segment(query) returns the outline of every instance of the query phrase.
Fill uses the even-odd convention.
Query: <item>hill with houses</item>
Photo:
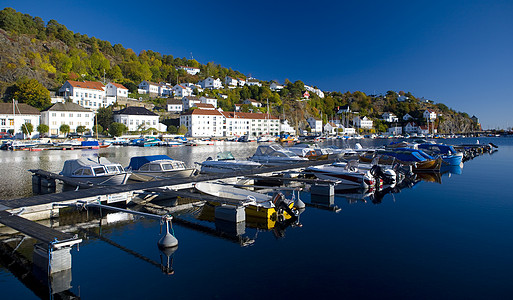
[[[210,62],[202,64],[193,59],[181,58],[144,49],[138,55],[131,49],[79,33],[74,33],[54,20],[45,23],[42,19],[18,12],[11,8],[5,8],[0,13],[0,95],[5,103],[15,99],[43,110],[48,109],[54,102],[71,101],[94,111],[108,106],[117,111],[127,106],[144,106],[160,115],[160,121],[170,124],[167,119],[184,120],[184,116],[196,114],[190,110],[210,110],[197,104],[212,104],[216,110],[227,112],[258,113],[286,122],[296,129],[309,132],[319,132],[319,122],[333,132],[346,132],[353,130],[370,133],[379,132],[395,133],[399,130],[415,130],[420,132],[426,128],[442,133],[468,132],[479,128],[478,118],[471,118],[465,113],[450,109],[446,105],[415,96],[411,92],[391,91],[377,95],[368,95],[359,91],[351,92],[323,91],[315,86],[306,84],[300,81],[280,83],[247,76],[238,71]],[[34,90],[27,93],[27,86]]]

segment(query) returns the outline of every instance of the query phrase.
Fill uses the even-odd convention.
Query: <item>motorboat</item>
[[[276,141],[276,137],[269,135],[264,135],[260,136],[257,140],[257,142],[261,143],[262,142],[274,142]]]
[[[192,176],[198,171],[194,168],[187,167],[185,163],[181,161],[173,159],[166,155],[152,155],[150,156],[140,156],[132,157],[126,170],[132,172],[130,179],[137,181],[148,181],[168,178],[173,177],[183,178]]]
[[[98,185],[120,185],[126,183],[130,175],[130,173],[124,170],[121,164],[111,162],[103,157],[98,157],[98,159],[88,158],[83,158],[66,160],[60,175],[81,181]]]
[[[316,145],[314,144],[296,144],[296,145],[286,148],[286,150],[288,150],[292,152],[301,157],[304,157],[309,159],[310,160],[316,160],[327,159],[328,157],[328,152],[322,149]]]
[[[453,146],[441,144],[431,143],[418,144],[418,148],[434,156],[439,156],[443,159],[444,164],[454,166],[458,166],[461,164],[463,157],[463,152],[456,151]]]
[[[142,139],[137,142],[137,146],[142,147],[149,147],[158,146],[162,143],[160,139],[153,137],[149,137]]]
[[[442,159],[433,157],[423,151],[409,148],[399,148],[395,149],[384,149],[378,150],[374,153],[364,153],[359,156],[360,161],[365,162],[371,162],[375,156],[379,156],[378,164],[394,165],[392,164],[399,163],[406,165],[411,166],[413,171],[417,172],[428,171],[439,171],[442,164]]]
[[[277,193],[272,196],[270,195],[247,190],[242,188],[237,188],[226,184],[207,182],[199,182],[194,185],[195,189],[202,193],[220,198],[226,203],[238,206],[244,206],[247,217],[265,218],[268,219],[273,217],[276,218],[278,214],[282,214],[285,218],[289,218],[295,215],[292,209],[294,205],[294,201],[285,199],[282,193]]]
[[[376,180],[369,170],[362,169],[358,168],[358,164],[357,161],[351,161],[343,167],[335,165],[330,165],[312,166],[305,169],[305,174],[313,174],[319,179],[336,181],[337,183],[335,186],[336,189],[353,189],[357,188],[368,189],[374,187],[376,183]]]
[[[377,164],[379,158],[377,156],[372,163],[362,163],[357,160],[346,162],[336,162],[331,165],[333,166],[343,168],[347,168],[352,164],[356,166],[360,170],[370,171],[370,173],[376,180],[381,179],[385,185],[394,185],[401,181],[404,177],[404,174],[396,170],[396,166],[382,165]]]
[[[201,165],[201,173],[227,173],[241,171],[245,171],[261,167],[263,165],[258,162],[246,160],[236,160],[233,155],[230,151],[218,152],[215,159],[209,158],[203,162],[195,164]]]
[[[258,162],[266,166],[279,166],[283,165],[299,163],[308,161],[309,158],[301,157],[277,144],[273,144],[269,145],[260,145],[253,156],[248,159],[252,161]]]

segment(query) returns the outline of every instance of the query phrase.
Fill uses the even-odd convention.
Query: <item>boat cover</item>
[[[97,141],[82,141],[81,144],[81,146],[99,146],[99,142]]]
[[[401,161],[414,162],[419,162],[428,160],[419,153],[419,152],[398,149],[396,150],[389,150],[379,151],[378,154],[383,155],[394,157],[399,160]]]
[[[452,147],[452,146],[440,144],[432,144],[426,143],[428,144],[421,144],[417,146],[421,149],[425,149],[434,151],[438,153],[445,154],[453,154],[458,152]]]
[[[255,156],[269,156],[273,153],[277,151],[284,151],[284,148],[279,145],[275,144],[277,145],[259,145],[254,155]]]
[[[86,167],[86,166],[95,167],[99,166],[112,164],[110,161],[103,157],[95,158],[96,159],[90,158],[82,158],[69,160],[65,161],[63,168],[60,174],[64,176],[71,176],[75,170],[79,168]]]
[[[217,160],[221,161],[224,160],[235,160],[234,156],[233,155],[230,151],[225,151],[217,153]]]
[[[153,155],[149,156],[140,156],[132,157],[130,161],[129,165],[127,169],[135,170],[139,170],[140,167],[147,163],[158,160],[172,160],[169,156],[165,155]]]

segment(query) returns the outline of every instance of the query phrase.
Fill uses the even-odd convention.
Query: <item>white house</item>
[[[324,91],[323,93],[320,89],[316,88],[306,85],[304,85],[305,89],[308,91],[318,95],[320,98],[324,98],[325,96]]]
[[[203,96],[202,96],[198,99],[202,102],[200,103],[209,104],[210,104],[215,107],[217,108],[217,99],[215,98],[210,98]]]
[[[157,95],[159,95],[160,91],[160,84],[144,80],[138,86],[139,93],[141,93],[141,91],[143,91],[142,93],[148,94],[156,96]]]
[[[226,136],[237,136],[248,135],[257,137],[263,135],[270,135],[274,136],[280,134],[280,120],[277,118],[264,113],[254,113],[232,112],[223,112],[223,114],[226,118]]]
[[[187,111],[188,110],[196,104],[201,103],[201,101],[199,98],[191,96],[186,96],[182,98],[183,110],[183,111]]]
[[[397,126],[393,126],[395,127],[390,127],[387,129],[387,133],[395,135],[401,135],[403,131],[402,128],[403,127]]]
[[[249,81],[249,79],[246,83],[246,85],[251,86],[256,86],[260,87],[263,85],[260,82],[256,81]]]
[[[270,89],[273,91],[279,91],[283,89],[284,87],[284,86],[278,83],[274,82],[272,82],[270,86]]]
[[[353,118],[353,123],[356,127],[364,129],[371,129],[373,126],[373,121],[366,117],[366,116],[360,119],[357,115],[356,117]]]
[[[262,107],[262,104],[259,102],[253,99],[247,99],[243,101],[243,104],[246,104],[251,105],[255,107]]]
[[[322,121],[323,120],[312,117],[308,117],[310,118],[307,118],[307,122],[309,125],[311,129],[311,132],[316,133],[322,133]]]
[[[338,133],[337,132],[338,126],[335,124],[331,122],[329,122],[324,125],[324,132],[330,135],[334,135]]]
[[[234,104],[234,111],[237,112],[241,111],[241,106],[244,104]]]
[[[203,88],[217,89],[222,87],[222,83],[220,79],[219,78],[215,79],[211,77],[209,77],[205,79],[198,82],[199,85]]]
[[[196,107],[200,109],[210,110],[214,110],[216,109],[212,104],[202,103],[195,103],[194,102],[193,107]]]
[[[407,115],[406,113],[403,117],[403,120],[406,121],[412,120],[414,119],[411,115],[407,113]]]
[[[425,135],[430,133],[429,131],[429,127],[424,125],[422,125],[418,127],[418,132],[419,134],[423,134]]]
[[[433,120],[435,120],[437,117],[437,115],[435,111],[428,109],[424,111],[423,115],[424,119]]]
[[[101,107],[105,107],[111,105],[107,102],[106,95],[105,86],[101,82],[85,81],[77,81],[67,80],[59,90],[59,93],[65,97],[66,99],[70,99],[74,103],[81,105],[83,107],[88,108],[94,111]]]
[[[180,84],[178,84],[173,87],[173,89],[175,97],[184,97],[191,96],[192,94],[192,89],[188,87],[186,87]]]
[[[23,125],[28,123],[32,124],[33,130],[30,136],[30,138],[34,137],[37,133],[37,130],[36,130],[40,123],[40,114],[39,110],[35,108],[24,103],[0,103],[0,132],[7,132],[11,131],[13,136],[16,138],[24,138],[22,130]]]
[[[382,119],[387,122],[391,123],[394,122],[398,122],[398,117],[394,115],[395,114],[388,112],[386,112],[382,114]]]
[[[111,82],[106,85],[106,96],[109,97],[115,97],[117,102],[117,99],[127,99],[129,90],[121,84]]]
[[[175,68],[178,70],[182,69],[185,70],[188,74],[192,75],[195,75],[199,73],[201,69],[192,67],[184,66],[179,66]]]
[[[183,104],[181,100],[175,99],[168,99],[167,102],[167,111],[169,112],[173,112],[178,113],[183,111]]]
[[[296,135],[296,131],[294,127],[289,125],[287,118],[280,123],[280,133],[283,133],[292,135]]]
[[[241,78],[237,78],[237,83],[239,87],[242,87],[246,85],[246,80]]]
[[[223,114],[217,110],[195,109],[194,110],[182,113],[180,117],[180,125],[184,125],[187,129],[186,135],[192,137],[217,137],[224,136],[225,118]]]
[[[160,83],[159,90],[159,96],[170,97],[174,95],[174,88],[171,84],[167,83]]]
[[[416,123],[414,122],[409,122],[405,125],[404,130],[404,132],[407,133],[417,133],[418,131],[418,127]]]
[[[113,114],[114,123],[115,122],[121,123],[128,127],[128,131],[138,131],[151,128],[159,129],[160,126],[159,121],[159,115],[156,114],[143,107],[129,106],[119,111],[115,111]]]
[[[238,83],[237,79],[234,78],[230,76],[226,76],[225,79],[225,85],[230,88],[231,87],[236,87]]]
[[[78,126],[84,126],[88,130],[92,130],[94,123],[94,113],[89,109],[83,107],[75,103],[68,102],[66,103],[57,103],[45,110],[41,111],[41,123],[49,126],[49,135],[61,135],[60,126],[65,124],[69,126],[71,134],[75,132]]]

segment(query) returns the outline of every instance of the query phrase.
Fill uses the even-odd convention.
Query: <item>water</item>
[[[156,245],[159,235],[160,222],[144,219],[130,220],[89,229],[133,252],[125,251],[90,234],[80,246],[80,251],[73,250],[72,286],[70,292],[85,299],[112,298],[143,299],[153,297],[180,299],[207,299],[318,298],[363,298],[368,299],[401,298],[499,299],[510,298],[513,293],[511,282],[513,276],[513,203],[509,187],[513,162],[513,140],[508,138],[481,139],[481,144],[491,140],[501,148],[493,154],[481,156],[464,164],[461,174],[443,174],[440,183],[423,181],[398,193],[385,195],[378,204],[370,197],[335,195],[334,204],[342,209],[339,213],[310,207],[300,216],[301,227],[288,227],[283,231],[246,228],[243,236],[256,241],[248,247],[174,223],[174,230],[179,242],[178,250],[172,256],[173,275],[166,275],[158,267],[140,258],[142,256],[159,264],[162,260]],[[84,151],[56,152],[43,153],[15,152],[0,152],[1,165],[13,164],[6,177],[6,168],[2,168],[2,198],[16,198],[30,193],[30,174],[27,169],[35,167],[59,172],[63,160],[80,156]],[[109,148],[100,150],[101,154],[127,166],[130,156],[145,154],[167,154],[190,164],[214,155],[217,150],[231,150],[237,158],[250,156],[254,152],[256,144],[228,144],[224,146],[204,146],[181,148]],[[38,298],[5,268],[0,266],[0,287],[2,299]],[[214,228],[214,223],[195,220],[191,214],[181,217]],[[31,245],[21,250],[29,259]],[[310,202],[310,195],[304,193],[300,196],[306,202]],[[476,141],[469,139],[451,141],[457,143]],[[359,141],[363,144],[386,141]]]

